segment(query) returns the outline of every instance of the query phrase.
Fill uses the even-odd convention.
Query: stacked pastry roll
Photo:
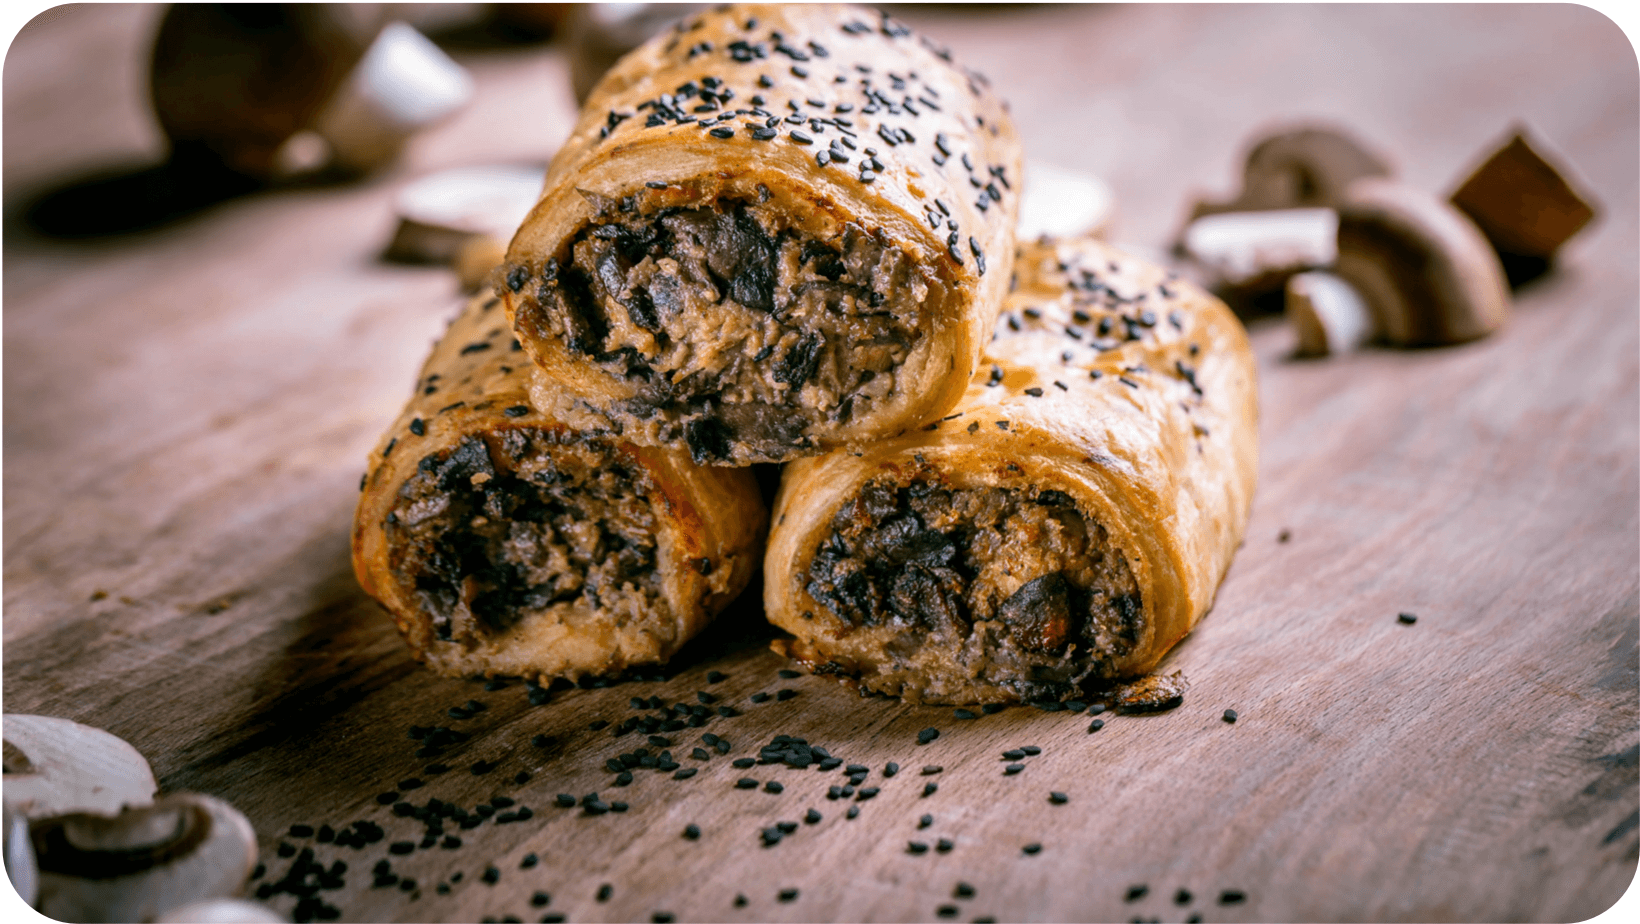
[[[592,92],[572,135],[549,169],[543,195],[511,243],[501,291],[520,340],[550,380],[568,387],[538,392],[536,403],[576,426],[613,427],[638,444],[687,446],[698,463],[777,462],[891,436],[941,414],[956,402],[985,345],[1011,269],[1021,152],[1010,117],[980,75],[953,64],[947,51],[874,10],[820,5],[727,6],[691,19],[622,59]]]
[[[1026,244],[987,359],[952,412],[913,432],[863,448],[793,462],[784,472],[764,571],[767,617],[796,636],[789,651],[818,671],[856,675],[865,689],[932,703],[973,703],[1061,697],[1086,683],[1146,673],[1203,617],[1241,539],[1254,487],[1256,462],[1255,368],[1243,329],[1226,307],[1203,291],[1092,240]]]
[[[551,165],[541,198],[512,240],[494,299],[475,300],[434,349],[411,400],[373,454],[354,525],[354,566],[363,587],[389,610],[417,656],[442,673],[575,676],[665,660],[744,587],[762,552],[767,516],[746,465],[863,446],[901,434],[949,411],[978,365],[1011,274],[1021,152],[1007,112],[979,75],[954,64],[946,51],[875,10],[827,6],[728,6],[688,19],[620,61],[593,91],[573,133]]]
[[[470,301],[426,360],[413,396],[371,457],[353,529],[353,562],[360,585],[387,608],[413,651],[433,669],[447,675],[498,674],[572,678],[665,661],[743,589],[761,561],[766,512],[750,470],[696,466],[681,449],[636,446],[607,431],[576,430],[530,404],[528,392],[536,373],[511,333],[498,298],[488,294]]]

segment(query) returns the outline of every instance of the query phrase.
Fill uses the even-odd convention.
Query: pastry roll
[[[744,588],[760,559],[767,513],[750,470],[700,467],[682,450],[637,447],[609,433],[580,432],[529,405],[526,391],[535,371],[513,337],[498,298],[486,295],[471,301],[431,352],[411,400],[373,453],[356,514],[352,540],[354,570],[362,587],[391,613],[416,656],[441,674],[564,677],[617,672],[631,665],[665,661]]]
[[[788,651],[817,671],[853,674],[869,690],[935,703],[995,702],[1065,696],[1077,688],[1149,671],[1204,615],[1243,535],[1256,475],[1255,365],[1244,331],[1225,305],[1203,291],[1090,239],[1029,244],[1019,250],[1015,283],[986,360],[953,413],[926,427],[859,451],[840,451],[788,464],[777,499],[765,570],[765,602],[769,619],[796,636]]]
[[[1010,273],[1022,154],[1011,120],[981,76],[951,63],[949,53],[879,12],[853,6],[725,6],[689,19],[626,56],[594,87],[573,133],[550,167],[542,196],[511,242],[498,289],[527,352],[560,387],[536,394],[537,404],[571,425],[613,427],[636,445],[686,445],[696,462],[772,462],[889,436],[938,416],[957,401],[983,350]]]

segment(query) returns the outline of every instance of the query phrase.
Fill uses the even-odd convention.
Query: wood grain
[[[4,709],[63,716],[120,734],[149,758],[163,790],[200,790],[233,802],[257,827],[268,883],[290,869],[281,842],[347,862],[346,887],[319,894],[347,920],[469,920],[562,913],[574,920],[935,920],[949,903],[959,919],[1048,920],[1583,920],[1617,901],[1640,862],[1640,278],[1640,88],[1631,47],[1601,15],[1577,6],[1050,7],[906,10],[906,16],[982,69],[1012,101],[1030,157],[1103,175],[1118,192],[1116,239],[1160,249],[1198,191],[1230,194],[1243,143],[1258,127],[1312,116],[1341,120],[1390,154],[1410,182],[1445,191],[1518,120],[1574,168],[1604,208],[1551,276],[1522,291],[1504,332],[1466,347],[1296,361],[1280,324],[1254,323],[1262,397],[1260,485],[1249,535],[1209,617],[1165,664],[1193,682],[1183,707],[1155,717],[1090,717],[1018,708],[973,720],[858,695],[824,678],[780,679],[754,595],[685,652],[669,680],[557,691],[536,707],[520,683],[495,691],[422,673],[348,571],[347,532],[366,451],[406,398],[420,360],[458,301],[450,274],[381,263],[396,188],[433,167],[546,157],[574,116],[559,48],[462,51],[479,82],[474,107],[416,142],[401,166],[362,185],[252,195],[146,233],[72,242],[40,237],[20,218],[30,198],[82,174],[158,151],[142,102],[140,67],[155,7],[65,7],[20,33],[5,68]],[[603,762],[645,743],[588,725],[633,716],[632,696],[691,703],[705,690],[742,714],[666,735],[691,780],[647,769],[621,789]],[[530,820],[457,830],[463,845],[390,856],[386,845],[425,830],[374,799],[412,776],[427,784],[404,795],[472,807],[502,793],[533,809]],[[869,767],[873,800],[828,801],[843,772],[729,766],[782,733]],[[386,840],[357,851],[285,834],[292,823],[343,825],[362,818],[382,825]],[[470,732],[434,776],[406,730],[438,723]],[[597,793],[631,808],[599,817],[553,806],[553,795]],[[371,866],[384,857],[418,889],[372,888]],[[731,754],[691,759],[703,731],[731,739]],[[1007,777],[1001,751],[1028,743],[1043,750]],[[764,848],[759,830],[784,819],[799,829]],[[784,784],[779,795],[733,788],[741,776]],[[944,838],[953,849],[910,855],[906,842]],[[465,721],[445,713],[472,698],[488,707]],[[752,704],[752,693],[787,688],[797,697]]]

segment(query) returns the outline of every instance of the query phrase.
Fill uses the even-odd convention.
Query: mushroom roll
[[[926,427],[860,451],[839,451],[787,465],[777,499],[765,570],[765,603],[770,620],[797,636],[787,650],[813,670],[858,676],[865,689],[936,703],[998,702],[1064,696],[1075,689],[1149,671],[1206,613],[1244,531],[1256,477],[1256,370],[1244,331],[1226,307],[1203,291],[1090,239],[1028,244],[1019,251],[1015,283],[986,360],[953,413]]]
[[[612,427],[638,446],[684,445],[699,463],[774,462],[894,435],[943,413],[958,400],[985,345],[1010,272],[1022,155],[1010,117],[981,75],[953,64],[948,52],[881,13],[852,6],[725,6],[687,20],[626,56],[595,86],[570,139],[552,162],[541,198],[512,241],[498,286],[521,342],[555,385],[536,404],[571,425]]]
[[[760,560],[767,514],[750,470],[697,467],[682,450],[637,447],[609,432],[581,432],[529,406],[527,388],[535,371],[509,330],[498,297],[484,296],[470,302],[427,359],[413,397],[373,453],[355,518],[352,543],[354,569],[363,588],[387,608],[418,659],[446,675],[505,674],[546,678],[613,673],[632,665],[664,662],[744,588]]]

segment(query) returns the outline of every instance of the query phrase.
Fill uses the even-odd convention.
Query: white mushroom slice
[[[1042,236],[1059,237],[1093,236],[1103,239],[1110,231],[1115,212],[1115,196],[1109,185],[1097,176],[1054,166],[1040,161],[1026,160],[1024,168],[1024,186],[1021,196],[1017,235],[1020,240],[1032,240]]]
[[[1338,216],[1332,209],[1312,208],[1214,214],[1196,219],[1186,228],[1184,242],[1187,254],[1211,274],[1217,282],[1232,286],[1244,286],[1263,278],[1286,275],[1331,264],[1336,256]]]
[[[419,178],[402,188],[395,201],[400,223],[386,254],[391,258],[410,261],[451,262],[457,258],[465,244],[480,236],[503,243],[510,239],[534,204],[544,181],[545,169],[539,166],[507,165],[488,165],[443,170]]]
[[[38,911],[59,920],[83,922],[151,921],[167,910],[209,899],[239,895],[257,859],[255,834],[245,817],[226,802],[202,794],[180,793],[163,796],[149,807],[129,810],[114,818],[77,814],[35,822],[32,833],[39,869]]]
[[[1453,205],[1429,193],[1393,181],[1371,178],[1352,183],[1340,208],[1335,272],[1359,290],[1373,311],[1379,335],[1397,345],[1436,345],[1457,343],[1479,338],[1501,327],[1507,316],[1511,297],[1497,255],[1475,224]]]
[[[256,902],[240,899],[214,899],[195,903],[170,910],[156,920],[155,924],[284,924],[285,918],[267,906]]]
[[[470,74],[418,31],[403,22],[391,22],[382,29],[348,77],[317,115],[311,128],[329,143],[337,167],[363,174],[393,159],[411,135],[463,107],[474,91]]]
[[[7,807],[28,820],[72,813],[118,815],[125,807],[150,805],[158,788],[148,761],[128,743],[107,732],[57,717],[9,714],[3,717],[4,759],[4,796]]]
[[[1286,316],[1298,336],[1297,354],[1304,356],[1322,356],[1354,351],[1372,339],[1375,333],[1373,316],[1362,296],[1346,280],[1326,271],[1311,271],[1290,276],[1286,286],[1285,299]]]

